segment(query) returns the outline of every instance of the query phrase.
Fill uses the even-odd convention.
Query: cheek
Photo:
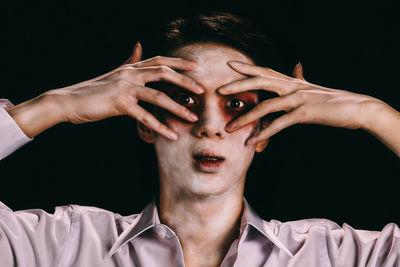
[[[161,122],[165,124],[169,127],[176,130],[183,129],[190,127],[194,124],[192,123],[182,119],[167,111],[163,110],[159,112],[159,115],[161,116],[158,117]]]
[[[246,145],[246,141],[256,134],[258,130],[258,122],[256,121],[251,123],[250,123],[235,131],[231,133],[235,138],[237,141],[237,142],[249,147],[250,147],[254,145]]]

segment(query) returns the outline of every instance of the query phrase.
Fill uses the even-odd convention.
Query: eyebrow
[[[167,86],[162,89],[165,89],[167,91],[172,90],[170,91],[175,91],[179,92],[186,93],[193,95],[198,95],[186,89],[174,84],[168,84]],[[222,96],[230,97],[239,96],[243,94],[249,94],[247,93],[254,94],[257,96],[259,96],[258,89],[254,89],[256,90],[250,90],[234,94],[226,95],[221,95]],[[217,93],[217,91],[215,91],[217,95],[220,95],[220,94]]]

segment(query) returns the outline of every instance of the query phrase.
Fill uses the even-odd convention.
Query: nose
[[[193,129],[195,137],[202,138],[223,139],[226,134],[225,128],[226,122],[223,115],[218,106],[214,103],[207,103],[203,108],[199,116],[199,120],[195,123],[195,127]]]

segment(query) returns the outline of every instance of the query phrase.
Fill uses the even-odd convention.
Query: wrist
[[[32,138],[39,134],[45,130],[61,122],[60,108],[59,101],[56,96],[48,95],[46,93],[33,99],[29,100],[11,108],[7,109],[7,111],[21,129],[28,137]]]
[[[371,105],[368,110],[369,115],[367,120],[363,127],[367,131],[373,135],[390,149],[396,154],[400,157],[400,113],[384,102],[372,104]]]
[[[363,119],[361,128],[369,132],[373,133],[383,126],[388,124],[387,119],[388,121],[388,116],[392,115],[391,110],[392,108],[385,103],[381,101],[377,100],[378,101],[370,101],[364,104],[363,109]]]

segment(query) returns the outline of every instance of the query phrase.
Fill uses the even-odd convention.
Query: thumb
[[[131,56],[124,64],[133,64],[140,61],[142,57],[142,51],[143,53],[142,47],[139,41],[138,41],[135,46],[133,50],[133,54]]]
[[[295,78],[302,79],[300,80],[305,80],[303,74],[303,67],[300,61],[295,67],[292,73],[292,76]]]

